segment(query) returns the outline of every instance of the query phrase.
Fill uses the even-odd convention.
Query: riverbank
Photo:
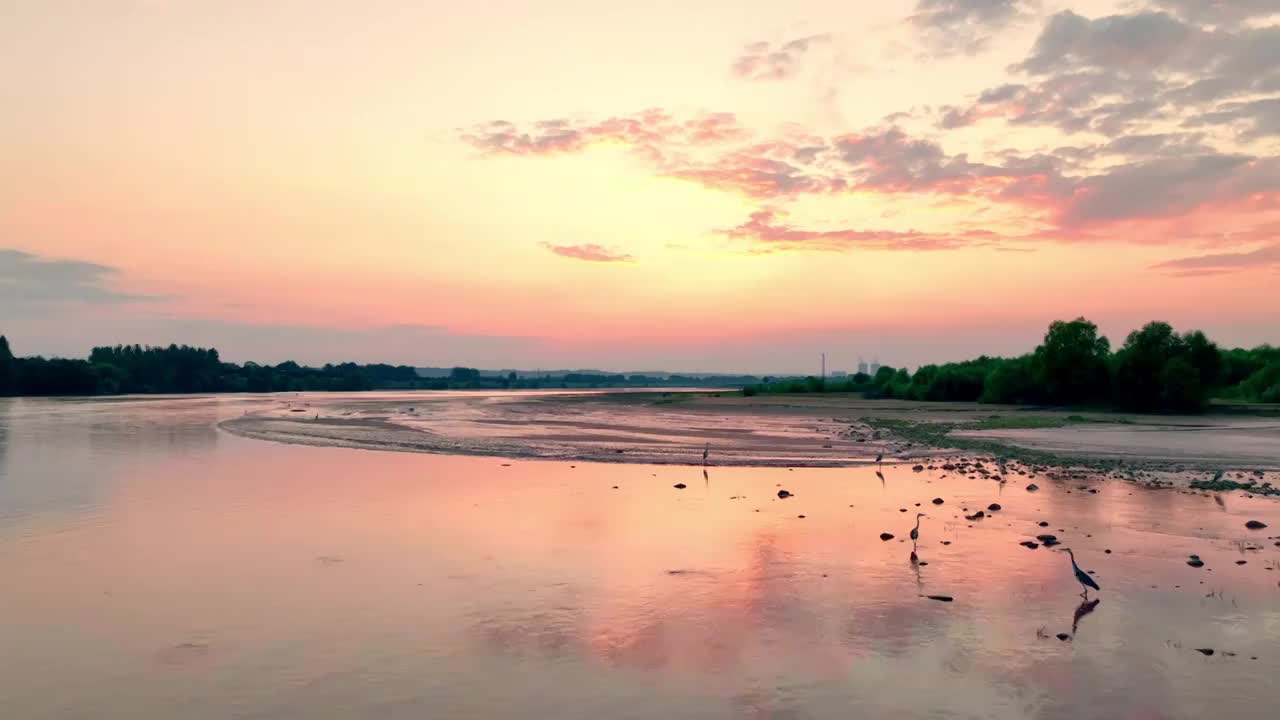
[[[1224,471],[1224,480],[1257,486],[1280,479],[1280,419],[1241,415],[1155,416],[956,403],[933,403],[863,399],[857,396],[828,394],[745,397],[728,392],[651,392],[554,394],[422,394],[364,399],[307,396],[221,423],[224,430],[247,437],[298,444],[419,452],[603,462],[702,465],[730,466],[821,467],[865,465],[877,461],[943,463],[949,459],[1003,458],[1025,472],[1050,470],[1122,478],[1156,484],[1190,485]]]

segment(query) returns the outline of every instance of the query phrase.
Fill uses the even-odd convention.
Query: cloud
[[[1165,8],[1185,19],[1193,22],[1211,24],[1236,23],[1254,18],[1262,18],[1280,14],[1280,8],[1274,0],[1153,0],[1153,5]]]
[[[922,38],[934,53],[942,55],[961,54],[974,54],[985,48],[991,36],[1021,18],[1033,3],[1016,0],[919,0],[909,21],[922,34]]]
[[[1154,268],[1168,271],[1182,275],[1195,275],[1216,274],[1260,268],[1273,268],[1280,269],[1280,242],[1246,252],[1234,252],[1218,253],[1177,259],[1158,264]]]
[[[615,251],[597,244],[559,245],[543,243],[544,247],[556,254],[564,257],[593,262],[629,262],[633,260],[632,256]]]
[[[790,250],[841,251],[857,249],[870,250],[914,250],[918,251],[949,250],[980,244],[988,244],[999,238],[989,231],[968,231],[957,235],[923,233],[914,231],[860,230],[847,229],[831,230],[804,230],[781,222],[776,211],[761,210],[751,214],[750,219],[742,224],[722,231],[727,238],[751,242],[753,252],[769,252]]]
[[[784,141],[758,144],[729,151],[705,161],[686,160],[669,164],[659,171],[665,176],[694,182],[708,188],[733,192],[756,199],[768,199],[806,194],[822,194],[845,189],[846,185],[842,179],[824,174],[813,167],[819,155],[828,151],[829,147],[819,138],[800,145]]]
[[[131,294],[112,289],[109,285],[110,279],[119,272],[116,268],[85,261],[45,258],[12,249],[0,249],[0,301],[6,304],[21,305],[72,303],[108,304],[157,300],[157,297]]]
[[[764,41],[751,43],[745,46],[740,54],[731,65],[731,71],[738,77],[749,80],[762,81],[774,81],[790,78],[799,72],[802,59],[814,46],[830,42],[832,38],[830,34],[814,34],[777,45]]]
[[[1119,166],[1077,182],[1069,203],[1062,208],[1060,221],[1067,226],[1138,217],[1158,217],[1182,214],[1206,204],[1235,200],[1257,194],[1280,193],[1280,158],[1256,159],[1241,155],[1208,154],[1199,156],[1158,158]]]
[[[504,120],[487,122],[459,131],[460,140],[488,154],[545,155],[578,153],[598,144],[613,144],[631,148],[641,154],[659,161],[673,150],[741,141],[750,136],[750,132],[739,122],[733,113],[699,113],[685,119],[677,119],[665,110],[655,108],[624,116],[611,117],[603,120],[559,119],[544,120],[521,126]]]

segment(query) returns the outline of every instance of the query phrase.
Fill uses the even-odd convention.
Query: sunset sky
[[[378,362],[448,366],[812,372],[823,350],[832,369],[851,369],[860,356],[900,366],[1030,350],[1053,319],[1089,316],[1118,345],[1136,325],[1159,318],[1233,346],[1280,342],[1280,8],[1276,0],[913,0],[870,2],[527,0],[0,0],[0,328],[19,354],[85,355],[94,344],[175,342],[217,346],[229,361]]]

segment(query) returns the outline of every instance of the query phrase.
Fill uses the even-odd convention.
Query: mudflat
[[[420,393],[355,400],[315,394],[280,400],[278,405],[222,422],[222,428],[243,436],[294,443],[391,450],[593,461],[701,465],[706,451],[708,464],[758,466],[841,466],[871,463],[877,458],[908,460],[978,451],[998,455],[1001,449],[1035,451],[1066,459],[1119,461],[1154,471],[1195,473],[1220,469],[1280,472],[1280,417],[1221,414],[1198,416],[1154,416],[957,403],[932,403],[865,399],[850,395],[788,395],[747,397],[732,392],[633,391],[557,393]]]

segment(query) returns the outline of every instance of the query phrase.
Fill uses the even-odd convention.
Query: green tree
[[[1035,355],[1040,386],[1045,400],[1050,403],[1070,405],[1088,403],[1107,397],[1109,346],[1107,338],[1098,335],[1097,326],[1082,317],[1069,322],[1054,320]]]
[[[0,396],[14,394],[17,389],[17,363],[11,351],[6,337],[0,334]]]

